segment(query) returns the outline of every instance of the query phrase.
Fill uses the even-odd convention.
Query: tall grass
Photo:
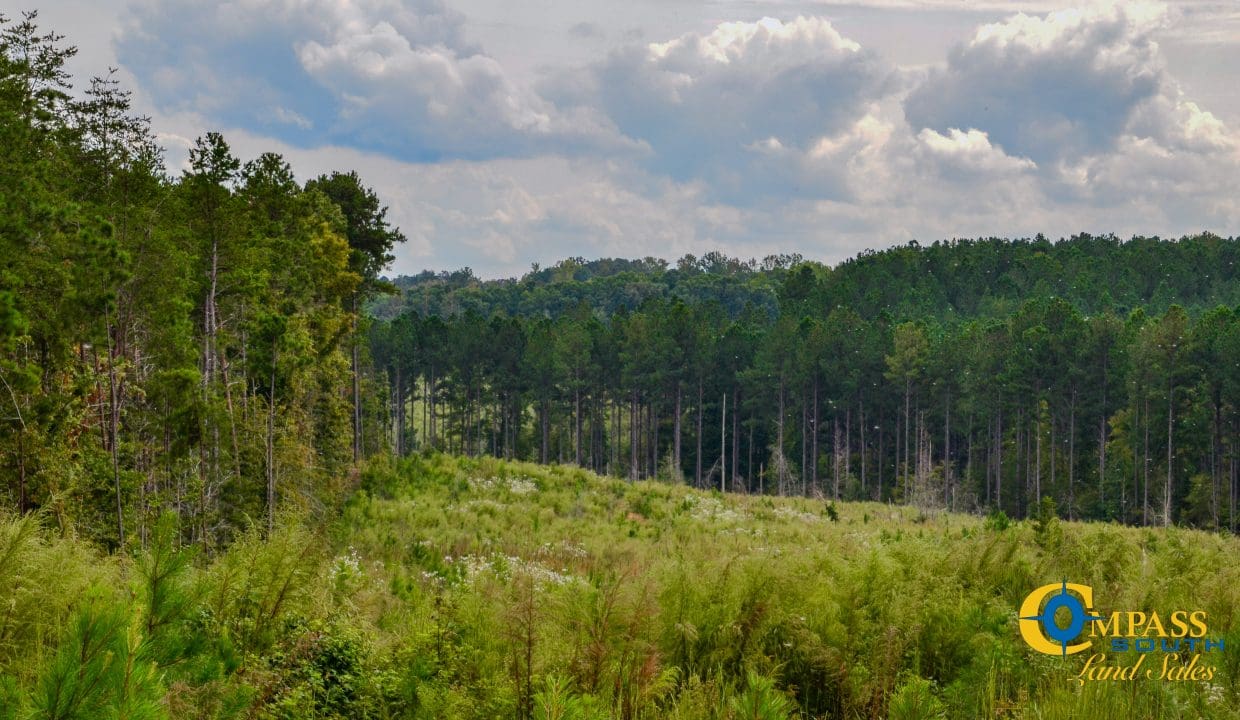
[[[1062,522],[1045,512],[1035,521],[1015,523],[946,514],[925,517],[912,508],[703,493],[674,484],[616,482],[577,469],[435,455],[366,471],[360,488],[331,527],[312,529],[290,517],[268,538],[256,528],[215,559],[196,557],[174,544],[175,532],[159,533],[150,550],[132,558],[107,557],[30,519],[0,518],[0,589],[8,614],[0,627],[0,695],[7,717],[503,718],[894,718],[1239,717],[1240,579],[1236,539],[1177,529],[1162,531]],[[1030,589],[1062,578],[1090,584],[1110,608],[1206,609],[1213,635],[1225,636],[1230,650],[1208,659],[1220,667],[1213,682],[1073,683],[1080,661],[1034,654],[1018,637],[1015,609]],[[88,701],[56,705],[52,699],[83,697],[77,677],[100,678]],[[101,668],[72,673],[69,658],[108,658]]]

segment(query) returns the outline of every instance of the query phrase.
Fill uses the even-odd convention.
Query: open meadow
[[[0,524],[0,584],[9,589],[0,627],[0,717],[519,718],[1237,718],[1240,574],[1237,539],[1200,532],[1060,521],[1049,515],[1027,521],[922,512],[913,507],[720,494],[666,484],[606,479],[575,468],[435,455],[369,468],[339,517],[316,525],[289,516],[265,542],[256,528],[208,563],[157,538],[133,561],[62,536],[33,517]],[[1017,607],[1033,587],[1063,579],[1090,584],[1109,607],[1200,607],[1229,648],[1209,660],[1217,669],[1210,681],[1075,681],[1084,659],[1040,655],[1026,647],[1017,630]]]

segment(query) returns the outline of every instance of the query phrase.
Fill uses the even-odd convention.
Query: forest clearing
[[[577,468],[433,455],[370,468],[338,518],[314,527],[289,516],[266,541],[256,527],[209,561],[159,538],[132,559],[102,555],[89,545],[38,526],[40,518],[4,519],[0,536],[0,584],[14,588],[0,633],[3,717],[350,718],[995,718],[1235,718],[1240,682],[1237,539],[1192,530],[1132,528],[1043,517],[1017,522],[891,505],[722,494],[655,482],[608,479]],[[1227,651],[1201,655],[1216,670],[1208,681],[1144,679],[1079,682],[1086,658],[1040,655],[1022,643],[1016,609],[1030,589],[1061,578],[1089,583],[1109,607],[1200,608]]]

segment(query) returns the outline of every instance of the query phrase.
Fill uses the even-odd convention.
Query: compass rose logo
[[[1090,586],[1064,582],[1058,584],[1052,583],[1038,588],[1027,596],[1020,607],[1019,626],[1022,637],[1033,649],[1046,654],[1065,656],[1086,650],[1091,645],[1089,641],[1074,643],[1084,630],[1088,622],[1105,619],[1093,613],[1093,592]],[[1062,610],[1067,610],[1068,621],[1065,626],[1057,622],[1056,615]]]

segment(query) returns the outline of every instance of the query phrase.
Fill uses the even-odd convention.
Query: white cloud
[[[377,150],[412,161],[435,162],[446,159],[521,156],[623,146],[605,120],[585,110],[563,113],[530,89],[510,80],[502,65],[463,39],[463,17],[434,0],[398,3],[394,0],[236,0],[215,4],[178,0],[135,5],[118,38],[118,56],[135,74],[157,107],[163,112],[197,112],[228,125],[275,132],[304,145],[335,143]]]
[[[1156,6],[1118,3],[1085,10],[1065,10],[1034,18],[1020,13],[1002,22],[981,26],[970,40],[952,51],[945,65],[935,70],[907,99],[904,107],[911,126],[945,132],[953,128],[977,128],[1011,154],[1031,158],[1040,165],[1061,158],[1110,151],[1137,107],[1164,92],[1168,82],[1152,33],[1166,15]]]
[[[1173,235],[1207,228],[1226,235],[1240,229],[1240,135],[1183,89],[1167,68],[1157,41],[1185,16],[1177,7],[1117,5],[1012,17],[979,26],[935,68],[897,68],[820,17],[699,23],[697,29],[623,47],[576,67],[551,67],[534,80],[473,44],[467,19],[431,0],[403,4],[392,0],[235,0],[215,6],[181,1],[136,9],[120,38],[121,56],[163,111],[155,120],[163,140],[181,156],[188,137],[219,126],[245,158],[271,148],[286,154],[302,176],[355,167],[378,191],[411,241],[398,252],[397,272],[469,265],[484,275],[512,274],[571,255],[663,256],[721,250],[749,257],[791,251],[834,262],[867,247],[955,236],[1065,234],[1082,231]],[[568,20],[553,25],[555,37],[598,55],[608,37],[623,42],[625,24],[596,23],[565,35]]]
[[[1117,230],[1142,220],[1151,226],[1133,232],[1175,234],[1207,228],[1235,231],[1240,170],[1240,135],[1189,99],[1167,69],[1154,36],[1178,16],[1161,3],[1116,3],[1052,12],[1039,18],[1018,14],[1002,22],[984,25],[912,90],[904,106],[908,121],[928,155],[956,162],[940,169],[947,175],[968,168],[987,171],[975,181],[994,183],[994,173],[1036,174],[1037,180],[1025,202],[1043,206],[1050,220],[1057,212],[1090,215],[1103,230]]]
[[[302,130],[306,130],[312,127],[312,123],[302,115],[292,110],[282,107],[276,107],[272,109],[273,116],[278,122],[288,124],[296,127]]]
[[[923,128],[917,135],[918,142],[936,162],[942,163],[944,167],[958,173],[964,173],[970,176],[1003,174],[1028,170],[1036,168],[1036,163],[1029,159],[1009,156],[1000,148],[991,144],[987,133],[972,128],[966,131],[952,128],[946,136],[928,128]]]
[[[688,33],[667,41],[625,48],[583,71],[553,78],[544,91],[561,105],[598,109],[626,136],[651,148],[646,167],[680,181],[702,180],[719,199],[742,204],[773,198],[841,192],[839,177],[804,165],[804,154],[820,138],[846,129],[864,113],[868,104],[886,93],[890,71],[879,59],[836,31],[826,19],[800,17],[786,22],[770,18],[752,22],[724,22],[703,33]]]

